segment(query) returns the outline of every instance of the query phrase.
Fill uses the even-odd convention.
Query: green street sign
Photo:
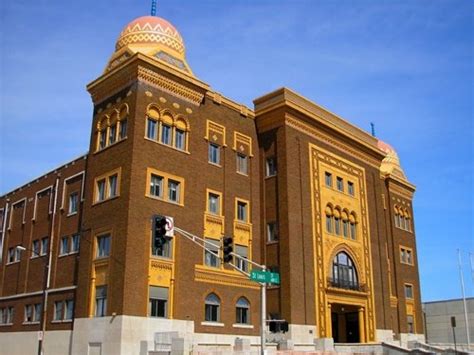
[[[278,273],[268,272],[269,271],[252,270],[250,274],[250,280],[257,281],[255,282],[265,283],[280,284],[280,276]]]

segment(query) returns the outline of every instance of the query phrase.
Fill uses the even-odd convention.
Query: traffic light
[[[223,259],[224,263],[228,263],[232,261],[233,257],[231,254],[233,251],[233,246],[232,248],[233,242],[233,238],[229,236],[224,236],[223,241]]]
[[[154,248],[157,249],[161,249],[166,242],[167,225],[167,221],[165,216],[159,215],[155,215],[153,218],[152,231],[153,229],[153,240]]]

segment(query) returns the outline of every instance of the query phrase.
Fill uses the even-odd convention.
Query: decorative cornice
[[[199,106],[204,98],[204,94],[198,91],[192,89],[158,73],[142,66],[138,66],[138,73],[137,77],[139,81],[143,81],[152,86],[160,89],[172,95],[180,98],[197,106]]]
[[[310,125],[300,120],[289,114],[285,114],[285,124],[309,136],[325,143],[351,156],[356,158],[361,161],[368,164],[377,169],[379,169],[380,165],[380,161],[377,160],[369,155],[352,148],[348,145],[321,131],[316,129]]]
[[[242,104],[240,104],[222,95],[218,92],[208,91],[205,96],[214,101],[214,103],[225,106],[239,113],[243,116],[253,119],[255,118],[255,113],[253,110]]]
[[[399,183],[403,183],[404,186],[408,186],[410,187],[404,187],[389,181],[388,187],[389,191],[399,195],[411,201],[413,199],[414,193],[414,186],[410,184],[410,185],[407,184],[407,182],[401,182]],[[394,179],[390,177],[389,179]],[[395,181],[399,182],[398,180]],[[408,188],[411,187],[413,188]]]
[[[260,286],[256,283],[250,280],[246,277],[240,274],[235,271],[231,271],[222,269],[218,269],[212,270],[204,266],[200,265],[195,265],[195,281],[202,282],[224,285],[231,286],[255,289],[259,289]]]

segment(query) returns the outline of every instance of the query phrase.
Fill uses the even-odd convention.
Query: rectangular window
[[[41,319],[42,307],[41,303],[38,303],[34,305],[34,309],[33,320],[35,322],[40,322]]]
[[[76,192],[69,194],[69,199],[68,214],[70,214],[77,213],[78,209],[79,194]]]
[[[48,253],[49,239],[46,237],[41,240],[41,250],[40,254],[42,255],[46,255]]]
[[[154,140],[157,140],[157,121],[149,118],[147,120],[147,135],[146,133],[147,138]]]
[[[161,126],[161,143],[168,145],[171,145],[171,127],[167,125],[163,124]]]
[[[413,263],[412,249],[405,248],[401,247],[403,248],[400,248],[400,259],[401,263],[409,264],[412,265]]]
[[[63,255],[68,254],[69,248],[69,237],[62,237],[60,242],[60,246],[59,255]]]
[[[25,315],[24,322],[30,323],[28,322],[33,322],[33,305],[30,304],[25,306]]]
[[[175,148],[179,149],[180,150],[185,150],[185,132],[181,130],[177,129],[175,131]]]
[[[38,240],[34,240],[32,243],[32,257],[38,257],[40,254],[40,241]]]
[[[215,240],[207,238],[205,238],[206,244],[205,242],[205,247],[211,251],[209,251],[205,250],[205,265],[218,268],[220,265],[219,253],[220,241]]]
[[[333,233],[333,228],[332,217],[328,215],[326,215],[326,231],[329,233]]]
[[[99,132],[99,149],[102,149],[106,147],[107,133],[106,129],[105,129]]]
[[[349,222],[347,220],[343,220],[343,236],[347,238],[349,237]]]
[[[123,139],[126,138],[127,134],[127,119],[122,119],[124,120],[120,121],[120,126],[119,139]]]
[[[239,324],[249,324],[249,310],[248,306],[240,307],[242,306],[237,305],[236,310],[236,323]]]
[[[325,185],[328,187],[332,187],[332,174],[328,172],[325,172]]]
[[[216,194],[212,193],[209,193],[208,196],[208,212],[213,214],[220,215],[220,196]]]
[[[66,320],[70,320],[73,318],[74,306],[74,300],[66,300],[65,303],[65,314],[64,319]]]
[[[163,196],[163,177],[153,174],[151,174],[150,185],[150,195],[162,198]]]
[[[277,168],[276,159],[275,157],[271,157],[266,159],[266,177],[268,177],[275,176],[277,173]]]
[[[55,321],[59,321],[63,320],[64,308],[63,310],[64,305],[63,301],[56,301],[55,304],[54,313],[54,319]]]
[[[414,332],[414,317],[411,315],[407,315],[407,329],[408,333],[413,334]]]
[[[172,202],[179,203],[180,203],[179,197],[180,195],[180,182],[169,179],[168,182],[168,200]]]
[[[235,261],[235,265],[241,270],[245,272],[248,272],[248,263],[247,261],[237,257],[234,257]],[[248,247],[244,246],[236,245],[235,248],[236,248],[235,253],[245,259],[248,259]]]
[[[220,163],[220,149],[219,145],[211,143],[209,143],[209,154],[208,161],[211,163],[219,165]]]
[[[105,179],[100,179],[102,180],[98,180],[96,184],[97,184],[97,192],[96,201],[104,201],[106,197],[106,183]]]
[[[15,249],[17,248],[9,248],[8,253],[8,263],[12,263],[16,261],[15,258]]]
[[[344,190],[344,186],[343,179],[341,177],[337,177],[337,190],[343,192]]]
[[[351,239],[355,240],[356,238],[356,224],[351,222],[350,225],[350,233]]]
[[[248,158],[247,156],[243,154],[237,153],[237,172],[242,173],[240,174],[248,175]]]
[[[149,286],[149,311],[151,317],[158,317],[165,318],[167,317],[168,295],[169,291],[168,288],[163,287]]]
[[[354,190],[354,186],[353,182],[349,181],[348,182],[348,191],[349,195],[354,196],[355,192]]]
[[[413,299],[413,286],[409,284],[405,284],[404,286],[405,290],[405,297],[408,299]]]
[[[99,286],[97,287],[96,287],[95,308],[95,316],[98,317],[102,317],[106,316],[107,308],[107,286]]]
[[[73,234],[71,238],[71,247],[70,251],[71,253],[75,253],[79,252],[80,242],[80,235],[78,234]]]
[[[341,233],[341,222],[340,218],[334,218],[335,229],[335,233],[336,235],[340,235]]]
[[[6,324],[7,309],[5,308],[0,308],[0,324]]]
[[[110,198],[117,196],[117,184],[118,178],[117,174],[115,174],[113,175],[108,177],[109,197]]]
[[[109,145],[115,143],[116,139],[117,130],[117,126],[115,124],[109,127]]]
[[[104,257],[108,257],[110,254],[110,236],[111,235],[107,234],[106,235],[102,235],[97,237],[97,252],[96,257],[99,258]]]
[[[241,201],[237,201],[237,219],[240,221],[248,223],[248,203]]]
[[[277,241],[278,239],[278,227],[276,222],[271,222],[267,223],[267,241],[270,242]]]

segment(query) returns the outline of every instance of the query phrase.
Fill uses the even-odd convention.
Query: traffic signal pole
[[[266,288],[266,282],[258,282],[261,287],[261,325],[260,332],[261,348],[260,355],[266,355]],[[204,245],[208,244],[213,246],[215,245],[206,241],[206,240],[175,226],[174,225],[174,230],[203,249],[210,253],[215,253],[209,249]],[[263,265],[257,263],[251,260],[249,260],[235,253],[231,252],[231,255],[251,264],[259,268],[265,272],[267,268]],[[228,264],[237,271],[248,277],[250,276],[250,274],[242,270],[233,264],[229,262]]]

